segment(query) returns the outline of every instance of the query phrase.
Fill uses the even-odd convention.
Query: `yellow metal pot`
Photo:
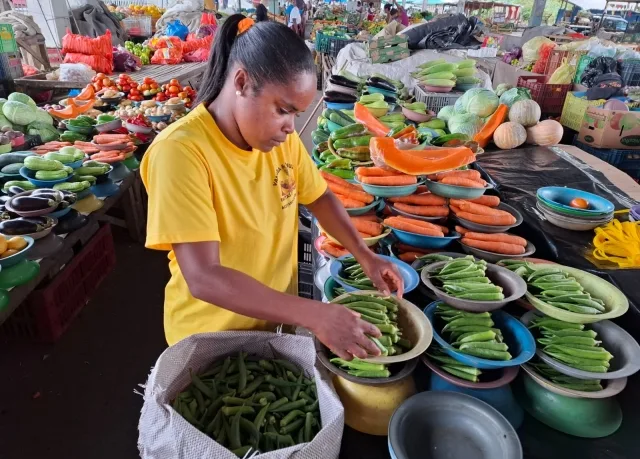
[[[345,423],[350,427],[358,431],[372,435],[387,436],[389,420],[395,410],[402,402],[416,393],[415,385],[411,373],[401,380],[386,384],[374,385],[366,385],[354,383],[338,376],[334,376],[333,381],[336,390],[345,410]]]

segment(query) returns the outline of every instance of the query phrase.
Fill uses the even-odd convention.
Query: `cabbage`
[[[496,95],[499,97],[505,92],[511,89],[512,89],[513,86],[509,84],[505,83],[500,83],[495,90]]]
[[[47,124],[53,125],[53,119],[49,113],[47,111],[40,108],[37,108],[35,112],[35,121]]]
[[[472,138],[480,131],[484,124],[482,120],[479,116],[472,114],[459,114],[452,116],[448,123],[448,128],[451,133],[459,133],[466,134],[470,138]]]
[[[53,126],[48,124],[35,121],[31,123],[27,126],[27,135],[39,135],[44,143],[59,139],[59,134],[57,130]]]
[[[523,100],[532,99],[529,89],[525,88],[517,87],[518,88],[513,88],[505,92],[500,96],[499,103],[507,105],[510,108],[516,101]]]
[[[2,112],[10,122],[16,125],[25,126],[35,121],[35,108],[22,102],[12,101],[7,101],[2,108]]]
[[[454,107],[454,114],[462,114],[466,113],[466,111],[463,104],[463,99],[461,98],[465,96],[464,95],[461,97],[455,102]]]
[[[6,117],[0,113],[0,131],[5,132],[12,129],[12,125]]]
[[[477,115],[481,117],[485,117],[491,115],[497,108],[499,104],[499,98],[492,90],[483,90],[472,96],[468,101],[466,105],[466,110],[468,113]]]
[[[472,97],[485,90],[484,88],[473,88],[468,90],[457,100],[459,100],[461,105],[464,109],[466,112],[466,108],[469,101]]]
[[[447,121],[455,114],[453,105],[449,105],[442,108],[440,110],[437,115],[437,118],[442,120]]]
[[[33,99],[27,95],[23,93],[18,92],[14,92],[9,95],[8,98],[9,101],[21,102],[22,103],[30,106],[34,108],[37,106]]]

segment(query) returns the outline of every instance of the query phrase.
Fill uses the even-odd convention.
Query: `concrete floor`
[[[137,457],[137,425],[143,397],[134,393],[140,383],[144,383],[152,366],[165,347],[162,320],[164,287],[169,278],[166,254],[144,249],[143,245],[131,243],[124,233],[115,230],[117,261],[115,269],[106,279],[63,337],[54,345],[41,345],[18,343],[3,346],[0,357],[0,459],[36,458],[61,459],[85,457],[95,459],[132,459]],[[315,118],[301,136],[308,149],[312,146],[309,133],[315,128]],[[297,130],[301,129],[309,115],[301,114],[296,121]],[[321,92],[308,110],[310,114],[321,96]]]

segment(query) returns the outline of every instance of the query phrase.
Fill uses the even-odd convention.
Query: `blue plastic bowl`
[[[463,364],[471,366],[475,368],[490,370],[519,365],[528,362],[535,354],[536,346],[535,341],[530,331],[518,320],[505,312],[497,310],[491,313],[491,317],[495,323],[495,327],[500,329],[503,333],[505,343],[509,346],[509,351],[513,357],[510,361],[497,361],[475,357],[459,352],[447,342],[442,337],[439,333],[439,327],[434,324],[436,307],[442,301],[435,301],[427,306],[424,311],[431,323],[433,328],[434,338],[447,354]]]
[[[537,196],[544,201],[549,201],[562,209],[574,211],[579,210],[587,215],[591,214],[595,215],[613,212],[615,208],[612,202],[595,194],[576,189],[561,187],[543,187],[537,190]],[[575,198],[581,198],[586,200],[589,204],[589,209],[577,209],[568,205]]]
[[[397,266],[404,281],[404,292],[407,293],[415,289],[419,283],[419,277],[416,271],[408,264],[396,258],[384,255],[378,255],[378,256],[391,262]],[[338,277],[342,270],[342,260],[352,255],[346,255],[330,262],[330,271],[331,277],[347,291],[355,291],[359,289],[350,286],[342,282]]]
[[[378,211],[383,209],[385,204],[382,199],[376,199],[371,203],[363,207],[357,208],[346,208],[347,213],[352,216],[363,215],[372,210]]]
[[[411,195],[417,190],[418,186],[424,182],[424,179],[419,179],[416,184],[400,186],[383,186],[366,184],[356,180],[354,181],[363,187],[364,191],[375,196],[384,198],[391,197],[399,197]]]
[[[332,121],[328,120],[327,121],[327,127],[329,131],[329,132],[333,132],[343,127],[343,126],[340,125]]]
[[[422,235],[392,228],[392,232],[401,243],[421,248],[432,249],[440,249],[448,246],[455,240],[460,239],[461,235],[455,231],[451,231],[451,235],[442,237]]]
[[[383,95],[387,97],[390,97],[397,98],[397,93],[395,92],[390,91],[382,89],[372,86],[366,86],[367,91],[371,94],[376,93],[382,94]]]
[[[171,114],[167,114],[163,115],[146,115],[146,117],[149,121],[154,122],[167,122],[171,119]]]
[[[71,168],[76,169],[82,166],[83,162],[86,161],[86,158],[83,158],[83,159],[70,163],[64,165],[71,167]]]
[[[325,102],[326,107],[330,109],[339,110],[353,110],[355,105],[355,103],[339,103]]]
[[[27,245],[24,249],[19,252],[15,254],[2,259],[0,259],[0,266],[3,268],[8,268],[17,264],[26,258],[26,256],[32,248],[34,244],[34,238],[27,236],[21,236],[27,241]]]
[[[57,218],[55,219],[59,219],[63,216],[69,213],[71,209],[71,206],[69,206],[64,209],[52,212],[49,214],[47,214],[47,216]]]
[[[50,180],[48,181],[35,179],[35,173],[37,172],[32,170],[24,166],[20,170],[20,175],[26,179],[37,187],[42,188],[50,188],[54,185],[58,183],[66,182],[72,177],[69,174],[66,178],[54,180]]]

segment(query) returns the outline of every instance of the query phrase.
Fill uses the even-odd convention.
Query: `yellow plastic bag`
[[[571,84],[576,71],[576,68],[568,63],[566,58],[564,58],[561,65],[555,70],[551,76],[548,81],[549,84]]]

